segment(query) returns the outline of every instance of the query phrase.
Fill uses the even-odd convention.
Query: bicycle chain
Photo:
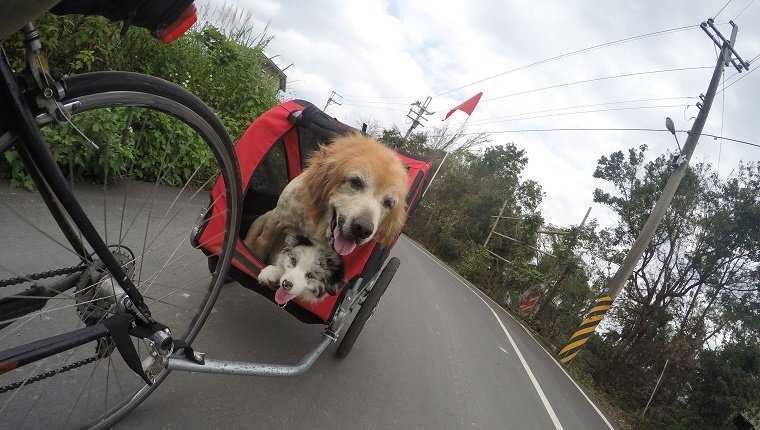
[[[67,372],[91,363],[99,359],[101,354],[96,354],[93,356],[79,361],[32,377],[25,380],[15,382],[4,386],[0,386],[0,395],[14,390],[51,377],[59,374]],[[78,264],[80,265],[40,272],[33,274],[0,280],[0,287],[6,287],[24,283],[30,281],[40,280],[52,277],[76,273],[84,269],[86,265]]]
[[[97,354],[96,355],[62,367],[61,368],[52,370],[35,376],[30,378],[0,387],[0,394],[2,394],[19,388],[23,386],[27,386],[31,384],[65,372],[69,371],[93,362],[99,359],[101,355]]]
[[[78,264],[80,265],[64,268],[51,270],[28,275],[5,279],[6,280],[0,280],[0,288],[24,283],[29,281],[33,281],[57,276],[75,273],[84,269],[86,267],[82,264]]]

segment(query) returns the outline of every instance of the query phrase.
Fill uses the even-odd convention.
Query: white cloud
[[[697,24],[718,11],[724,2],[683,0],[665,2],[553,1],[538,2],[498,1],[365,1],[275,2],[267,0],[238,0],[232,4],[251,11],[261,29],[269,22],[269,35],[274,36],[267,53],[284,66],[294,64],[287,72],[292,94],[323,107],[332,90],[346,96],[342,106],[330,106],[328,113],[355,125],[357,120],[374,119],[389,127],[395,124],[404,130],[409,104],[500,73],[561,54],[633,36]],[[679,107],[624,110],[485,123],[488,118],[574,106],[653,98],[695,96],[706,91],[712,70],[701,70],[654,74],[566,86],[488,101],[494,97],[571,82],[621,74],[666,69],[715,65],[715,48],[702,30],[697,27],[573,55],[511,73],[433,98],[430,109],[436,111],[427,124],[439,123],[446,111],[482,90],[485,96],[471,117],[470,130],[498,131],[537,128],[662,128],[666,115],[674,119],[677,129],[688,129],[698,109]],[[538,181],[547,193],[541,208],[549,222],[562,225],[578,222],[591,202],[593,189],[604,184],[591,177],[599,156],[647,143],[652,158],[676,146],[668,133],[612,132],[494,133],[494,144],[512,142],[526,150],[530,161],[523,176]],[[760,92],[760,73],[749,76],[725,92],[725,110],[721,94],[716,99],[704,132],[723,135],[760,144],[757,120],[760,113],[754,99]],[[718,165],[724,177],[742,160],[760,160],[760,149],[702,137],[693,159]],[[740,27],[737,49],[747,61],[760,53],[760,4],[753,4],[736,20]],[[728,20],[735,17],[749,1],[730,2],[717,21],[723,34],[730,35]],[[696,98],[598,106],[586,110],[695,103]],[[591,214],[607,224],[609,216],[596,204]],[[727,84],[733,81],[734,70],[726,69]],[[219,5],[225,0],[206,0]]]

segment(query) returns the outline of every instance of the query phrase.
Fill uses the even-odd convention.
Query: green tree
[[[536,232],[544,222],[537,210],[543,196],[540,185],[534,181],[521,179],[521,174],[528,160],[524,152],[511,143],[493,146],[479,152],[468,149],[489,141],[488,135],[467,135],[444,127],[412,135],[405,140],[398,129],[384,130],[382,139],[394,147],[430,156],[436,163],[440,163],[447,151],[445,162],[414,215],[408,222],[406,231],[455,267],[470,280],[500,300],[507,291],[511,295],[519,294],[525,286],[537,282],[535,263],[530,261],[535,257]],[[489,250],[511,261],[505,265],[482,247],[501,205],[505,205],[504,215],[514,219],[500,220],[499,231],[508,232],[512,240],[493,235],[489,243]]]
[[[648,416],[648,423],[653,427],[674,427],[677,421],[690,422],[696,415],[685,416],[678,412],[699,400],[691,395],[706,387],[686,386],[696,370],[710,365],[702,360],[719,356],[729,344],[757,344],[756,326],[758,293],[758,223],[760,219],[760,174],[757,163],[739,165],[737,174],[729,180],[721,181],[708,165],[698,164],[689,168],[668,211],[610,314],[609,330],[603,335],[604,346],[598,345],[595,352],[602,356],[600,360],[591,359],[597,381],[619,397],[632,413],[644,406],[667,360],[668,365]],[[595,191],[594,200],[607,206],[617,214],[619,222],[613,227],[601,230],[596,236],[595,251],[606,261],[618,264],[637,236],[658,198],[670,173],[669,157],[661,156],[646,162],[646,146],[618,153],[600,158],[594,176],[609,182],[614,192]],[[718,343],[719,347],[711,353],[704,347]],[[598,280],[605,282],[609,275],[596,273]]]
[[[716,429],[735,429],[732,419],[736,413],[747,413],[756,414],[760,413],[760,346],[756,340],[752,342],[739,342],[726,345],[717,350],[705,350],[700,353],[697,366],[687,379],[685,392],[688,402],[671,412],[676,418],[676,428],[683,429],[707,428]]]

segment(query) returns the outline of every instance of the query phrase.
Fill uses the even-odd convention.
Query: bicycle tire
[[[192,289],[192,295],[197,296],[198,305],[182,314],[189,321],[186,327],[173,327],[154,313],[157,320],[166,324],[172,329],[174,337],[192,343],[209,315],[224,282],[226,272],[229,266],[238,232],[241,202],[240,173],[231,141],[222,123],[202,101],[179,86],[158,78],[130,72],[95,72],[74,76],[61,80],[66,95],[60,102],[65,105],[75,106],[70,129],[76,129],[74,123],[86,112],[97,110],[105,112],[128,110],[132,116],[132,108],[148,114],[158,113],[157,124],[162,125],[166,118],[180,120],[173,127],[171,137],[180,126],[180,132],[187,130],[199,137],[216,164],[224,180],[226,207],[226,226],[216,269],[211,275],[204,269],[211,278],[206,287],[197,293]],[[105,387],[105,410],[82,425],[94,428],[108,428],[138,406],[168,375],[169,371],[165,369],[156,376],[154,385],[139,384],[121,400],[112,405],[108,405],[109,387]],[[163,217],[166,218],[177,200],[201,168],[200,165],[187,181]],[[141,259],[132,254],[133,267],[139,263],[141,272],[151,250],[144,250]],[[184,294],[189,293],[179,288],[175,292],[153,300],[154,306],[167,307],[168,296],[180,291]],[[176,248],[156,274],[161,275],[176,253]],[[157,184],[169,173],[162,173],[165,156],[156,179]],[[146,226],[146,238],[143,242],[143,247],[147,242],[147,234],[150,229],[150,211],[148,211]],[[127,194],[125,190],[122,212],[122,225],[127,204]],[[113,351],[106,366],[112,365],[111,358],[121,360],[117,353]],[[96,290],[89,299],[96,302],[99,298]],[[147,288],[154,287],[154,292],[163,287],[155,287],[153,278]],[[174,219],[166,220],[166,227],[157,234],[162,234]],[[135,215],[135,219],[143,212],[144,202]],[[104,224],[107,217],[107,208],[103,210]],[[121,231],[119,231],[119,251],[121,251]],[[90,378],[98,371],[95,365]],[[156,232],[164,220],[163,218],[156,227]],[[104,204],[108,197],[104,191]],[[109,225],[103,227],[107,234]],[[140,134],[144,131],[145,118]],[[131,128],[131,122],[123,129]],[[136,374],[129,375],[139,380]],[[148,149],[148,143],[141,149]],[[137,145],[132,150],[137,153]],[[106,360],[102,357],[97,363]],[[126,185],[128,191],[131,182]],[[204,202],[208,201],[204,193]],[[207,185],[207,180],[200,189]],[[151,210],[154,203],[150,201]],[[86,288],[97,288],[93,285]],[[146,273],[145,285],[148,278]],[[79,404],[78,398],[75,407]]]
[[[337,358],[345,358],[350,352],[359,335],[362,331],[366,323],[374,313],[379,304],[380,299],[387,289],[400,264],[400,260],[396,257],[392,257],[385,266],[372,287],[357,314],[348,329],[336,351]]]

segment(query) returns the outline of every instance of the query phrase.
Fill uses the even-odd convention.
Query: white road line
[[[538,394],[554,425],[557,430],[563,430],[563,427],[560,422],[534,375],[510,334],[495,311],[493,309],[480,295],[476,294],[476,295],[488,308],[493,314],[504,332],[517,355]],[[445,270],[450,273],[459,281],[465,285],[468,289],[472,290],[469,286],[451,272],[451,271],[436,260],[431,258],[431,260],[435,262]],[[415,244],[411,243],[420,250],[423,250]]]
[[[525,330],[528,335],[534,340],[557,366],[563,372],[602,419],[610,430],[615,430],[615,429],[591,399],[586,394],[575,381],[559,363],[554,358],[552,354],[543,347],[535,338],[522,324],[507,313],[508,316]],[[429,258],[448,272],[474,293],[482,300],[481,294],[477,292],[464,281],[455,273],[439,262],[437,258],[424,249],[419,246],[412,240],[405,236],[401,236],[407,241],[425,254]],[[496,306],[500,308],[500,306],[489,297],[485,295],[485,298],[492,302]],[[493,313],[493,308],[489,305],[489,307]],[[501,324],[501,321],[496,314],[497,318]]]
[[[606,424],[610,430],[615,430],[615,429],[598,408],[595,404],[586,394],[571,376],[567,373],[566,369],[555,360],[553,355],[539,342],[535,338],[529,330],[521,324],[520,325],[523,329],[544,351],[551,359],[555,364],[567,377],[573,384]]]

